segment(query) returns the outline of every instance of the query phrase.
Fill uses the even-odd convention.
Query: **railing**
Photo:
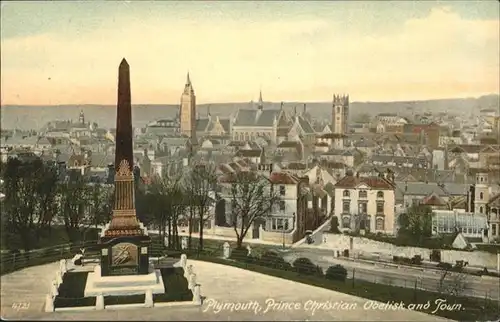
[[[273,276],[326,288],[384,302],[392,301],[395,293],[404,303],[417,303],[442,298],[449,299],[449,303],[463,303],[464,309],[457,313],[462,314],[464,319],[484,320],[491,317],[491,312],[500,308],[498,298],[498,292],[493,294],[495,289],[489,286],[479,285],[477,281],[467,280],[457,280],[452,274],[444,280],[438,276],[426,278],[419,277],[415,278],[396,272],[386,272],[380,275],[380,270],[374,270],[359,268],[336,269],[334,273],[328,272],[334,264],[322,259],[310,260],[311,265],[297,265],[294,258],[289,258],[285,260],[278,255],[255,256],[259,249],[254,248],[250,257],[246,250],[234,250],[229,259],[225,257],[222,242],[199,249],[172,250],[166,248],[158,242],[152,242],[150,249],[150,257],[162,257],[168,253],[168,257],[180,257],[181,252],[189,258],[242,268]],[[26,253],[2,255],[0,262],[3,274],[27,267],[52,263],[64,258],[69,258],[81,248],[95,245],[97,241],[89,241],[78,245],[65,244],[33,251]],[[444,316],[454,319],[459,318],[448,311]],[[459,293],[452,296],[450,292]]]

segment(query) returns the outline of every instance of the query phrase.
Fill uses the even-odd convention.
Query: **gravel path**
[[[2,300],[1,309],[2,319],[71,320],[161,320],[165,321],[196,320],[218,321],[239,320],[271,320],[278,321],[282,320],[377,321],[444,321],[446,320],[418,312],[398,309],[375,308],[379,303],[341,293],[277,278],[233,267],[193,260],[188,260],[188,265],[192,264],[205,299],[202,307],[181,307],[147,308],[101,311],[44,313],[42,310],[50,279],[54,276],[58,263],[24,269],[1,277],[1,292]],[[12,304],[17,304],[17,310]]]

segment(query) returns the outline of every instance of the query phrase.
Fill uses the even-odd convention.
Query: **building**
[[[264,105],[261,92],[257,106],[257,108],[245,109],[239,109],[231,122],[231,135],[233,140],[238,141],[252,141],[260,137],[273,143],[277,143],[278,131],[279,127],[283,127],[284,133],[288,133],[290,127],[290,123],[283,109],[283,102],[280,109],[264,109]]]
[[[347,95],[339,96],[341,95],[333,95],[332,116],[332,130],[334,134],[342,135],[346,135],[349,131],[348,127],[349,109],[349,96]],[[336,146],[342,146],[343,148],[343,143],[341,144],[337,143]],[[341,137],[336,140],[345,140]]]
[[[344,134],[348,133],[348,128],[349,106],[349,96],[343,95],[344,96],[337,95],[333,95],[332,118],[332,125],[333,133]]]
[[[488,203],[487,212],[489,229],[488,230],[488,237],[489,241],[500,241],[500,193],[492,197]]]
[[[484,234],[486,233],[488,228],[487,219],[485,214],[473,213],[463,211],[456,209],[452,210],[433,210],[432,227],[432,234],[452,234],[457,232],[462,233],[465,238],[470,242],[477,240],[477,242],[482,242]]]
[[[289,245],[300,240],[305,236],[306,228],[307,190],[308,178],[300,178],[292,174],[284,172],[273,172],[268,177],[255,172],[256,180],[262,180],[263,184],[277,192],[279,197],[279,201],[265,218],[256,218],[248,232],[248,238],[252,238],[270,242],[277,242]],[[225,236],[234,236],[233,223],[231,195],[230,188],[236,178],[233,174],[228,173],[222,177],[219,182],[221,185],[221,198],[216,209],[216,216],[214,224],[228,229]]]
[[[191,138],[196,138],[196,98],[192,84],[188,72],[186,82],[184,90],[181,96],[180,111],[180,129],[181,133]]]
[[[376,233],[395,234],[395,187],[392,176],[384,177],[382,175],[377,177],[361,177],[358,175],[347,175],[334,185],[335,191],[335,200],[334,215],[339,219],[339,229],[343,231],[359,231],[364,230]]]

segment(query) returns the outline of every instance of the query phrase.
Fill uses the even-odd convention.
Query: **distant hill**
[[[54,120],[77,120],[81,108],[84,112],[86,119],[98,123],[100,127],[111,128],[115,127],[116,110],[114,105],[74,105],[40,106],[3,105],[1,109],[1,124],[3,129],[38,129],[48,122]],[[480,109],[495,109],[500,111],[499,94],[492,94],[474,98],[450,99],[415,101],[389,102],[352,102],[350,106],[350,117],[354,118],[359,115],[364,114],[375,115],[379,113],[400,113],[404,115],[426,111],[434,113],[445,112],[459,114],[479,113]],[[134,126],[143,126],[155,119],[174,117],[178,110],[178,105],[170,104],[143,104],[133,106],[133,114]],[[227,117],[241,108],[255,108],[255,104],[249,102],[245,103],[225,103],[201,104],[196,107],[201,118],[206,117],[209,106],[210,114]],[[307,110],[313,117],[325,120],[331,118],[331,102],[306,102]],[[302,111],[304,102],[284,102],[285,111],[293,111],[295,107],[298,112]],[[280,109],[280,102],[265,102],[265,109]]]

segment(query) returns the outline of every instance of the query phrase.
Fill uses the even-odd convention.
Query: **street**
[[[295,248],[282,253],[285,259],[292,264],[295,259],[302,257],[307,257],[314,263],[318,265],[324,270],[333,265],[339,264],[345,267],[348,272],[348,278],[352,278],[354,273],[354,278],[376,283],[411,288],[416,287],[423,290],[433,291],[435,292],[439,291],[440,280],[444,272],[436,270],[424,269],[409,267],[396,267],[383,263],[372,263],[360,262],[353,259],[348,260],[341,257],[337,258],[333,257],[333,251],[307,248],[308,249]],[[448,272],[444,280],[443,285],[463,290],[461,295],[482,298],[487,297],[496,300],[500,300],[500,280],[493,277],[484,278],[472,275]]]

